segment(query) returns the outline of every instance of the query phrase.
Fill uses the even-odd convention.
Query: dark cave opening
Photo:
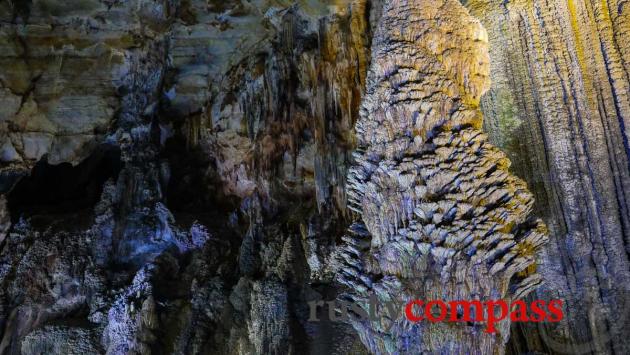
[[[45,157],[38,162],[32,170],[30,175],[20,179],[8,194],[8,205],[12,222],[17,222],[20,217],[30,217],[40,215],[80,214],[85,211],[91,211],[92,207],[99,201],[103,186],[108,179],[117,177],[122,168],[119,148],[108,145],[103,145],[98,148],[87,158],[75,166],[69,163],[63,163],[56,165],[49,165]]]
[[[163,153],[170,167],[170,177],[166,191],[166,204],[181,225],[189,225],[194,219],[209,226],[216,224],[223,224],[229,214],[237,209],[240,203],[239,199],[233,196],[226,196],[223,192],[221,179],[216,170],[213,159],[199,147],[189,147],[183,135],[176,135],[166,141]]]

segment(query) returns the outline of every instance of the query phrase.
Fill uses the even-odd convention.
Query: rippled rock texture
[[[492,132],[491,140],[505,151],[514,163],[512,170],[527,181],[536,198],[535,213],[547,222],[551,241],[544,252],[539,269],[546,281],[536,296],[544,298],[561,298],[567,301],[567,322],[560,325],[528,326],[512,334],[526,334],[514,343],[517,352],[529,349],[545,352],[556,352],[566,349],[582,353],[627,353],[630,318],[627,305],[630,273],[628,227],[628,189],[630,181],[628,134],[630,115],[630,40],[630,5],[624,1],[570,1],[467,1],[467,7],[488,29],[492,87],[482,101],[487,131]]]
[[[501,351],[509,335],[508,352],[558,352],[567,349],[626,354],[627,329],[620,306],[629,284],[627,192],[630,182],[627,139],[630,6],[623,0],[494,1],[345,0],[0,0],[0,354],[163,354],[395,353],[404,339],[427,351]],[[409,329],[405,323],[309,322],[308,300],[364,297],[371,288],[381,296],[520,297],[537,287],[536,297],[567,299],[567,321],[535,327],[501,323],[498,336],[474,336],[476,328],[433,326]],[[535,216],[546,222],[550,242],[543,245],[545,229]]]
[[[472,300],[521,299],[542,281],[535,271],[535,255],[546,239],[546,228],[542,221],[528,218],[534,201],[524,182],[508,173],[509,161],[480,130],[482,119],[478,101],[488,87],[487,33],[458,1],[393,1],[385,6],[372,46],[372,61],[368,76],[367,89],[356,130],[358,145],[348,187],[352,206],[361,216],[361,221],[352,226],[348,248],[344,250],[340,269],[341,281],[349,286],[349,297],[355,302],[365,303],[373,292],[382,303],[394,300],[442,300],[447,301]],[[357,320],[354,324],[367,348],[376,353],[501,353],[509,336],[509,324],[502,324],[497,335],[484,333],[481,327],[465,323],[412,323],[403,318],[376,322]]]

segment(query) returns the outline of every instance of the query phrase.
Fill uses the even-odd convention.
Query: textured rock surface
[[[168,2],[124,2],[112,8],[106,1],[86,0],[69,2],[61,1],[3,1],[0,5],[0,64],[3,68],[0,78],[0,98],[3,104],[0,113],[0,135],[3,143],[0,149],[0,161],[20,170],[29,170],[38,159],[47,154],[50,164],[65,162],[78,163],[90,154],[94,147],[105,138],[122,103],[119,97],[124,87],[124,79],[131,74],[134,52],[140,52],[147,36],[155,36],[166,23],[169,7]]]
[[[154,354],[305,353],[343,354],[404,349],[393,335],[404,330],[401,322],[385,333],[373,333],[393,324],[350,324],[309,321],[308,301],[338,297],[335,267],[358,298],[372,287],[384,298],[404,289],[419,296],[461,297],[487,295],[507,284],[510,274],[533,262],[533,250],[518,249],[519,244],[539,245],[543,231],[538,222],[522,223],[533,202],[522,183],[507,173],[508,159],[488,142],[500,147],[514,164],[509,170],[524,178],[535,196],[534,215],[545,218],[552,242],[543,247],[538,273],[546,280],[537,297],[568,299],[568,322],[536,327],[512,327],[510,350],[554,353],[568,349],[627,354],[620,298],[627,296],[628,274],[627,143],[630,7],[624,0],[498,1],[461,1],[488,30],[488,61],[482,27],[453,1],[408,1],[413,6],[390,14],[379,27],[384,0],[0,0],[0,354]],[[434,326],[420,338],[416,327],[405,334],[414,348],[453,350],[501,348],[510,325],[503,323],[498,338],[471,335],[483,329]],[[523,295],[541,280],[527,267],[500,295]],[[423,39],[413,45],[384,41],[386,33]],[[489,140],[481,132],[480,94],[488,89],[487,66],[493,84],[481,101]],[[446,280],[441,287],[407,285],[400,280]],[[378,28],[380,48],[391,48],[392,56],[371,50],[372,34]],[[476,248],[471,257],[453,256],[468,243]],[[486,251],[501,251],[486,262],[472,266]],[[348,203],[368,222],[355,224]],[[353,131],[364,99],[364,114],[357,132]],[[423,265],[428,256],[446,265]],[[467,280],[453,287],[452,275]],[[441,18],[437,30],[427,19]],[[355,270],[372,270],[369,279]],[[428,33],[411,33],[417,27],[427,28]],[[351,154],[359,144],[356,165]],[[480,273],[482,282],[468,285]],[[408,17],[426,20],[408,24]],[[343,271],[336,257],[345,257]],[[485,234],[490,238],[466,239]]]
[[[336,352],[362,348],[355,333],[346,324],[308,323],[307,299],[334,298],[331,274],[327,272],[330,255],[346,222],[345,178],[354,141],[353,126],[358,113],[369,57],[370,17],[376,16],[377,3],[337,1],[104,1],[0,1],[1,70],[0,167],[0,354],[76,353],[141,354],[269,353]],[[329,342],[325,334],[334,334],[339,343]]]
[[[515,351],[565,351],[611,353],[629,353],[627,338],[630,315],[625,306],[629,289],[628,190],[630,179],[628,155],[628,125],[630,117],[629,76],[630,71],[628,31],[630,23],[630,8],[625,1],[568,1],[467,1],[472,13],[480,19],[489,32],[492,88],[481,102],[491,140],[507,152],[514,163],[513,171],[527,180],[536,198],[535,213],[545,219],[549,227],[551,240],[541,261],[545,286],[539,289],[538,297],[567,299],[567,322],[556,326],[548,324],[542,327],[529,326],[513,333],[528,335],[515,338]]]
[[[535,272],[535,254],[546,239],[546,229],[542,222],[528,218],[533,202],[524,182],[508,174],[509,160],[491,144],[480,130],[482,119],[478,106],[480,97],[488,87],[487,35],[480,23],[457,1],[404,1],[392,0],[385,6],[372,46],[372,61],[368,76],[367,91],[356,130],[358,145],[348,187],[352,206],[361,216],[361,221],[352,226],[348,244],[342,253],[341,282],[349,286],[348,296],[356,302],[365,303],[372,293],[383,303],[393,300],[468,300],[519,299],[536,287],[541,278]],[[501,353],[509,335],[509,324],[503,322],[497,335],[484,333],[481,327],[460,323],[413,323],[401,318],[378,323],[358,319],[354,324],[367,348],[376,353]]]

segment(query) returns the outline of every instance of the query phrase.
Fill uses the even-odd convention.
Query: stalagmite
[[[546,228],[541,221],[529,217],[533,201],[525,183],[508,172],[510,162],[504,154],[488,142],[486,135],[481,132],[482,117],[479,107],[480,96],[489,88],[487,35],[481,24],[456,0],[391,0],[385,6],[373,40],[372,59],[367,78],[367,88],[356,130],[358,146],[354,156],[355,162],[348,175],[349,208],[360,213],[360,219],[351,226],[341,251],[338,280],[349,288],[342,297],[361,304],[374,294],[380,302],[420,300],[511,300],[523,297],[541,282],[535,271],[536,252],[546,241]],[[509,336],[509,319],[499,323],[496,334],[484,333],[484,324],[411,322],[402,317],[374,322],[356,317],[351,321],[365,346],[374,353],[501,353]]]

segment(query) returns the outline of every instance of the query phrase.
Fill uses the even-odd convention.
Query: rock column
[[[489,88],[487,34],[483,27],[457,0],[391,0],[385,6],[373,40],[371,65],[367,77],[367,89],[356,130],[358,146],[355,153],[355,162],[348,175],[350,208],[361,216],[350,229],[340,256],[339,280],[351,290],[341,297],[363,305],[372,294],[382,303],[397,302],[401,305],[410,300],[515,300],[523,297],[540,283],[540,276],[535,272],[536,252],[546,240],[546,228],[541,221],[529,217],[534,201],[525,183],[509,173],[510,160],[489,142],[481,130],[482,117],[479,107],[480,96]],[[485,324],[461,322],[410,322],[400,313],[398,318],[385,317],[376,322],[354,316],[352,322],[368,349],[375,353],[502,353],[509,334],[509,319],[499,323],[495,334],[484,333]]]

